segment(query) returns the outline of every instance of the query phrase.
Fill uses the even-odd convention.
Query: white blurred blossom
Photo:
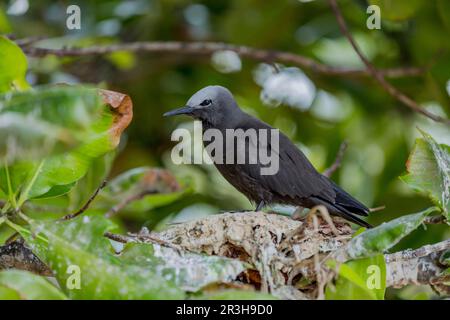
[[[25,14],[28,10],[29,8],[29,4],[28,0],[11,0],[9,6],[7,10],[7,14],[17,16]]]
[[[240,57],[236,52],[229,50],[221,50],[223,51],[218,51],[213,54],[211,60],[214,67],[217,71],[224,73],[231,73],[240,71],[242,67],[242,63]]]
[[[263,103],[273,106],[284,104],[303,110],[309,109],[315,97],[316,89],[312,81],[298,68],[293,67],[285,68],[278,66],[277,69],[273,66],[266,64],[260,64],[254,72],[254,79],[262,88],[261,94],[260,96]]]

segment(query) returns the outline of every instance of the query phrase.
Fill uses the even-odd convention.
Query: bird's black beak
[[[194,108],[193,108],[189,106],[185,106],[165,113],[164,112],[163,116],[166,117],[178,115],[184,114],[187,115],[192,115]]]

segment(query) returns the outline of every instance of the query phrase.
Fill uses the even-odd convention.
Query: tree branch
[[[439,258],[443,252],[450,249],[450,240],[446,240],[432,245],[427,245],[415,250],[408,250],[392,254],[385,255],[386,267],[386,285],[392,287],[398,288],[410,284],[418,285],[423,284],[436,285],[445,267],[440,265]],[[442,278],[442,282],[446,281]]]
[[[366,66],[367,70],[392,97],[401,102],[406,106],[412,110],[425,116],[437,122],[441,122],[450,125],[450,120],[439,116],[432,113],[423,108],[412,99],[397,89],[388,82],[380,71],[375,68],[362,52],[351,34],[348,29],[347,25],[337,4],[336,0],[329,0],[330,5],[336,17],[339,27],[341,31],[348,40],[355,51],[361,60]]]
[[[73,213],[69,214],[66,215],[61,218],[61,220],[69,220],[74,218],[78,216],[87,210],[92,202],[97,196],[100,191],[106,186],[107,181],[105,179],[90,197],[87,201],[80,209]]]
[[[343,141],[340,146],[338,152],[334,161],[332,165],[323,172],[323,175],[327,177],[330,177],[340,166],[345,152],[348,146],[348,145],[347,141]]]
[[[428,216],[430,217],[425,218],[424,223],[427,224],[443,224],[447,222],[447,221],[444,216],[440,214],[441,215]]]
[[[29,271],[40,275],[47,276],[52,276],[53,274],[51,270],[27,247],[26,247],[22,241],[14,241],[1,246],[0,247],[0,270],[5,269],[10,269],[12,268]]]
[[[250,47],[219,42],[188,42],[170,41],[136,42],[110,45],[108,46],[94,46],[82,48],[63,48],[57,49],[37,47],[28,45],[28,41],[20,40],[26,45],[22,45],[23,51],[29,56],[40,57],[48,55],[54,55],[60,57],[64,57],[69,56],[73,57],[108,54],[119,51],[159,53],[170,53],[186,55],[210,55],[218,51],[229,50],[237,53],[242,57],[269,63],[278,62],[295,65],[319,73],[327,75],[352,76],[366,76],[371,74],[367,70],[351,68],[341,68],[329,66],[316,61],[308,57],[297,54],[282,51],[258,49]],[[379,70],[383,75],[390,78],[394,78],[424,75],[425,69],[416,67],[401,67]]]

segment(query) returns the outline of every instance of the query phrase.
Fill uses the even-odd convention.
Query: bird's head
[[[196,92],[187,102],[186,106],[170,111],[164,114],[164,117],[184,114],[216,126],[227,118],[227,122],[231,121],[235,119],[240,110],[235,101],[233,96],[229,90],[221,86],[208,86]]]

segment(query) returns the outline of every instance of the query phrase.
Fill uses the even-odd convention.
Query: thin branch
[[[330,177],[340,166],[345,152],[348,146],[348,142],[346,140],[342,142],[339,148],[338,152],[334,161],[332,165],[323,172],[323,175],[327,177]]]
[[[336,0],[329,0],[330,5],[336,17],[339,27],[341,31],[348,40],[355,51],[361,60],[365,65],[368,71],[380,84],[390,95],[399,101],[412,110],[425,116],[437,122],[441,122],[450,125],[450,120],[434,114],[421,107],[421,106],[412,99],[397,89],[388,82],[385,78],[382,72],[381,72],[375,68],[362,52],[351,34],[348,29],[347,25],[339,8],[337,4]]]
[[[129,237],[117,234],[114,234],[110,232],[105,232],[104,235],[107,238],[114,241],[126,244],[127,243],[133,241]]]
[[[84,205],[77,211],[71,214],[66,215],[60,219],[63,220],[69,220],[74,218],[86,211],[89,207],[92,202],[96,197],[100,191],[101,190],[106,186],[107,181],[105,179],[101,184],[95,191]]]
[[[63,48],[55,49],[30,46],[26,45],[22,47],[23,51],[29,56],[40,57],[48,55],[54,55],[60,57],[65,57],[69,56],[73,57],[108,54],[119,51],[138,52],[165,53],[173,53],[185,55],[211,55],[218,51],[228,50],[233,51],[243,57],[268,63],[278,62],[295,65],[316,72],[328,75],[353,76],[371,75],[367,70],[363,69],[333,67],[323,64],[305,56],[288,52],[272,50],[259,49],[251,47],[218,42],[190,42],[168,41],[155,41],[153,42],[136,42],[110,45],[108,46],[95,46],[80,48]],[[426,68],[412,67],[398,67],[378,71],[388,78],[394,78],[414,76],[419,76],[424,74]]]
[[[23,47],[30,46],[39,41],[47,39],[47,37],[41,36],[29,37],[20,39],[16,39],[13,37],[9,36],[8,38],[11,40],[12,40],[19,46]]]
[[[429,255],[433,253],[438,253],[450,249],[450,239],[447,239],[438,243],[430,245],[424,245],[424,246],[414,250],[407,250],[391,254],[385,256],[386,263],[391,263],[396,261],[407,260],[415,259],[424,257]]]
[[[382,205],[380,206],[372,208],[369,208],[369,211],[372,212],[376,212],[384,210],[386,207],[385,205]]]

